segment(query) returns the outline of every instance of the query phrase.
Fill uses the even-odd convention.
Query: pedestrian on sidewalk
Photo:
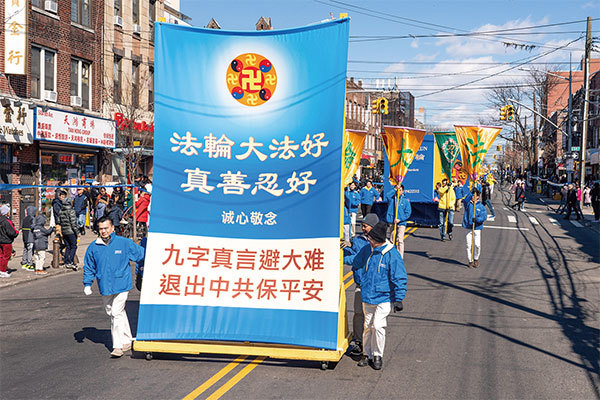
[[[362,340],[364,351],[362,358],[357,364],[362,367],[370,364],[374,370],[381,370],[384,364],[382,359],[385,345],[385,329],[390,311],[398,312],[402,310],[406,291],[407,276],[404,264],[399,252],[386,238],[386,222],[378,222],[367,234],[370,246],[365,246],[355,257],[352,264],[354,280],[361,289],[363,311],[364,315],[364,330]]]
[[[355,236],[352,240],[351,247],[344,247],[343,263],[351,266],[357,254],[364,248],[369,246],[368,234],[371,230],[379,221],[378,215],[371,213],[364,216],[361,226],[362,230],[362,234]],[[362,298],[360,285],[355,284],[354,304],[353,327],[353,342],[350,347],[350,354],[355,355],[362,355],[362,340],[363,334],[364,316],[362,308]]]
[[[577,221],[581,220],[583,217],[581,210],[579,206],[579,202],[577,198],[577,191],[573,184],[568,184],[567,201],[567,212],[564,218],[565,220],[569,220],[572,211],[575,211]]]
[[[361,204],[360,195],[356,190],[356,182],[351,182],[346,189],[344,195],[344,203],[346,208],[347,206],[350,216],[351,220],[350,229],[350,235],[351,237],[355,235],[356,221],[357,214],[359,205]]]
[[[491,214],[490,220],[491,219],[492,221],[495,217],[495,214],[493,206],[491,200],[491,190],[490,185],[487,180],[483,179],[481,181],[481,196],[482,204],[488,208]]]
[[[32,231],[34,238],[34,244],[33,251],[34,249],[33,259],[35,266],[35,271],[37,275],[44,275],[48,273],[44,269],[45,258],[48,247],[48,236],[54,232],[54,227],[49,228],[45,228],[46,218],[43,214],[35,217],[32,227]]]
[[[466,237],[466,247],[468,259],[468,268],[478,268],[481,249],[481,234],[483,227],[483,225],[487,218],[486,208],[480,203],[480,192],[476,187],[472,191],[467,194],[463,200],[464,212],[462,226],[468,230]]]
[[[600,223],[600,183],[596,182],[590,192],[591,201],[592,209],[593,207],[594,218],[594,222],[598,223],[599,221]]]
[[[583,196],[584,206],[586,207],[590,207],[591,205],[591,187],[590,189],[589,185],[586,185],[583,191]]]
[[[0,208],[0,278],[7,278],[11,276],[7,271],[7,265],[12,253],[12,243],[19,233],[8,216],[10,210],[7,205],[2,205]]]
[[[515,188],[515,198],[516,202],[515,204],[510,207],[521,211],[525,211],[524,207],[525,197],[525,182],[523,181],[517,184]]]
[[[388,204],[386,216],[386,221],[388,224],[388,233],[387,237],[393,241],[394,229],[396,229],[396,237],[395,244],[402,258],[404,254],[404,236],[408,220],[412,212],[411,205],[409,199],[404,196],[404,186],[401,184],[397,184],[394,190],[390,190],[386,195],[385,198]]]
[[[63,199],[62,208],[59,214],[59,222],[63,239],[65,243],[64,267],[76,271],[78,267],[75,265],[74,260],[77,248],[77,236],[78,228],[76,215],[72,205],[72,199],[69,197]]]
[[[125,307],[129,291],[132,289],[132,276],[129,261],[138,262],[144,258],[144,249],[130,239],[115,235],[112,221],[107,217],[102,217],[98,222],[99,238],[90,244],[86,251],[84,262],[84,271],[83,282],[85,295],[92,295],[92,283],[96,279],[100,293],[103,297],[104,310],[111,317],[111,332],[113,348],[111,357],[116,358],[120,357],[127,351],[131,349],[132,335]]]
[[[557,213],[561,214],[565,212],[566,212],[567,204],[568,185],[564,184],[560,189],[561,199],[559,206],[556,211]]]
[[[373,186],[371,180],[367,180],[365,187],[360,190],[360,194],[361,210],[363,218],[371,212],[372,205],[379,195],[378,191]]]
[[[33,256],[34,238],[32,232],[32,227],[34,219],[36,216],[36,208],[33,206],[28,206],[26,209],[26,215],[21,226],[21,230],[24,247],[23,250],[21,265],[22,269],[33,271],[34,269],[33,260]]]
[[[85,226],[87,210],[89,201],[87,196],[83,188],[77,188],[77,194],[74,198],[73,203],[73,207],[75,211],[77,221],[78,229],[78,233],[85,236]]]
[[[122,208],[118,206],[115,201],[113,196],[109,201],[105,214],[111,219],[115,228],[115,233],[121,237],[122,232],[121,221],[123,214]]]
[[[449,184],[448,179],[444,178],[441,183],[441,185],[438,189],[439,200],[438,207],[439,216],[441,241],[445,241],[447,235],[448,239],[452,241],[452,235],[454,223],[454,213],[456,198],[455,192],[451,184]]]

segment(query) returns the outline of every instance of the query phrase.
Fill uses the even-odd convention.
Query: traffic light
[[[512,105],[509,105],[505,107],[507,107],[506,114],[506,119],[509,121],[513,121],[514,119],[514,109]]]
[[[375,114],[379,114],[380,112],[379,101],[380,99],[378,98],[372,101],[372,113]]]
[[[506,120],[507,118],[507,106],[504,106],[500,108],[500,120]]]
[[[388,99],[386,98],[381,98],[380,108],[380,112],[387,115],[389,111],[388,110]]]

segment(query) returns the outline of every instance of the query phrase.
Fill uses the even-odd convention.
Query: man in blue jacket
[[[352,237],[355,235],[356,219],[358,208],[360,204],[360,194],[356,190],[356,182],[351,182],[348,186],[345,192],[344,203],[349,212],[351,221],[350,228],[350,236]]]
[[[111,331],[113,346],[111,357],[121,357],[127,351],[131,349],[132,336],[128,319],[125,309],[128,293],[132,288],[132,277],[129,261],[138,262],[144,258],[144,249],[127,238],[115,235],[112,221],[107,217],[103,217],[98,220],[98,228],[100,237],[89,245],[84,260],[84,274],[83,278],[84,292],[87,296],[92,294],[91,285],[96,278],[100,293],[103,297],[105,311],[111,318]]]
[[[386,238],[387,223],[379,222],[369,231],[368,236],[370,246],[365,246],[355,257],[352,264],[355,284],[360,287],[362,296],[364,319],[363,345],[364,353],[358,365],[362,367],[370,364],[375,370],[380,370],[383,365],[382,359],[385,343],[385,329],[387,322],[387,317],[392,309],[396,312],[403,310],[402,302],[406,293],[407,274],[401,257],[398,251]]]
[[[469,191],[463,199],[464,209],[464,214],[462,226],[468,230],[466,237],[467,253],[469,262],[468,265],[469,268],[477,268],[479,265],[479,260],[481,249],[481,233],[483,228],[483,224],[487,218],[486,208],[480,203],[480,191],[475,187],[470,193]],[[474,243],[474,249],[471,248]]]
[[[372,186],[372,181],[368,180],[365,187],[360,190],[361,206],[361,210],[363,218],[370,213],[373,203],[379,195],[378,191]]]
[[[404,195],[404,186],[401,184],[397,184],[396,189],[388,192],[385,197],[388,204],[386,217],[386,221],[388,224],[388,237],[391,241],[392,239],[395,224],[396,226],[396,246],[403,259],[404,252],[404,236],[408,220],[410,217],[412,211],[410,202]]]

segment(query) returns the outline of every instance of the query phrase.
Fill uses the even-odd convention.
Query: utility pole
[[[533,161],[534,165],[532,166],[534,174],[539,177],[538,166],[538,140],[537,117],[537,113],[535,112],[536,108],[536,91],[534,88],[533,95],[533,107],[534,111],[533,116],[533,132],[532,130],[533,138]]]
[[[569,83],[568,114],[568,123],[567,127],[568,141],[568,147],[567,152],[571,153],[572,141],[572,111],[573,113],[572,106],[572,75],[571,56],[570,52],[569,77]],[[568,182],[572,182],[572,172],[568,172]]]
[[[587,22],[586,43],[585,50],[584,73],[584,84],[585,96],[584,100],[583,123],[581,148],[580,167],[580,189],[583,191],[585,183],[585,170],[586,152],[589,106],[589,70],[591,46],[592,38],[591,40],[592,24],[592,17],[588,17]],[[581,196],[580,207],[583,208],[583,196]]]

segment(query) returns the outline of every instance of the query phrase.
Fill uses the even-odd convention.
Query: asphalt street
[[[93,296],[83,296],[82,271],[53,276],[0,289],[1,310],[0,373],[0,397],[4,399],[179,399],[186,398],[261,399],[298,398],[306,399],[337,398],[478,399],[585,399],[600,398],[599,337],[598,306],[600,302],[600,240],[596,230],[564,221],[538,201],[528,204],[526,212],[512,210],[503,203],[509,194],[495,193],[496,219],[486,223],[482,239],[482,252],[479,269],[468,269],[466,265],[465,229],[460,227],[462,213],[457,214],[454,241],[440,242],[438,229],[419,228],[406,238],[405,262],[408,274],[408,290],[403,312],[389,316],[383,371],[356,367],[356,361],[348,356],[324,372],[316,362],[247,358],[238,363],[231,357],[155,354],[153,361],[145,361],[143,353],[110,360],[110,323],[95,285]],[[134,288],[126,305],[134,333],[139,293]],[[354,288],[348,275],[348,315],[351,320]]]

